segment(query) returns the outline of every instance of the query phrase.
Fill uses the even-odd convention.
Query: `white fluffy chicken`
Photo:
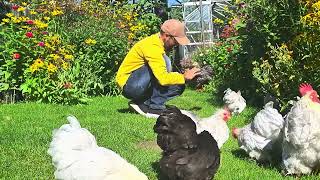
[[[264,109],[260,110],[256,115],[251,123],[247,125],[242,128],[233,128],[232,133],[233,137],[237,139],[240,147],[242,149],[252,158],[262,162],[270,162],[273,160],[273,156],[277,156],[276,159],[281,159],[281,146],[282,134],[282,130],[284,123],[284,119],[277,109],[273,108],[273,102],[271,101],[264,105]]]
[[[246,106],[246,102],[244,98],[241,96],[241,92],[239,91],[237,92],[233,91],[229,88],[225,91],[225,94],[223,98],[224,104],[225,102],[224,108],[218,109],[214,114],[209,117],[205,118],[200,118],[193,113],[189,111],[181,110],[182,113],[188,116],[196,123],[197,133],[199,134],[205,130],[208,131],[217,142],[219,149],[221,149],[222,145],[228,140],[229,136],[229,129],[226,122],[231,118],[231,114],[238,114],[242,112]]]
[[[302,97],[295,103],[286,117],[284,129],[283,150],[282,157],[282,161],[284,169],[286,174],[294,174],[298,175],[305,174],[309,174],[313,171],[320,170],[320,105],[320,101],[317,93],[310,84],[301,84],[299,88],[300,93]]]
[[[140,180],[148,180],[147,176],[142,173],[133,165],[129,163],[118,154],[110,150],[103,147],[99,147],[96,142],[95,137],[86,129],[81,127],[77,119],[73,116],[68,116],[67,119],[70,124],[63,124],[60,128],[53,131],[53,138],[49,148],[48,153],[52,158],[53,165],[55,166],[56,170],[54,174],[56,179],[67,180],[127,180],[131,179]]]

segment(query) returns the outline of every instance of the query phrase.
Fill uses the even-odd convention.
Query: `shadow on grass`
[[[221,98],[217,98],[215,95],[213,98],[213,96],[210,98],[206,99],[206,103],[207,102],[212,105],[214,106],[221,107],[223,106],[223,102],[222,98],[223,100],[223,96],[222,94]]]
[[[153,162],[152,165],[152,167],[155,173],[156,171],[157,175],[157,179],[160,180],[169,180],[167,176],[161,172],[159,162]]]
[[[120,113],[130,113],[131,112],[129,108],[123,108],[122,109],[118,109],[116,110]]]
[[[237,150],[233,150],[230,152],[234,155],[233,156],[242,160],[248,161],[256,164],[260,167],[272,170],[272,169],[276,169],[281,175],[283,170],[281,167],[281,159],[279,159],[273,158],[272,162],[260,161],[256,161],[253,159],[251,159],[245,151],[241,149],[235,149]]]
[[[161,148],[158,146],[156,140],[150,140],[146,141],[141,141],[136,144],[136,147],[141,148],[139,149],[152,150],[158,152],[162,152]]]
[[[198,106],[194,106],[194,107],[187,108],[184,110],[193,111],[191,112],[195,111],[198,111],[202,109],[202,108]]]

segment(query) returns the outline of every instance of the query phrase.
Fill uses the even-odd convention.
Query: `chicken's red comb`
[[[303,83],[299,85],[299,91],[301,96],[303,96],[308,92],[313,90],[313,87],[308,83]]]

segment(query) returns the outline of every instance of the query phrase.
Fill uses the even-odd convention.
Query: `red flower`
[[[12,8],[14,10],[16,10],[20,7],[17,5],[13,5]]]
[[[32,38],[33,37],[33,33],[31,32],[26,32],[26,34],[25,34],[28,38]]]
[[[43,31],[42,33],[43,35],[47,35],[49,33],[47,31]]]
[[[45,46],[45,43],[41,41],[41,42],[38,43],[38,46],[42,47]]]
[[[33,20],[27,20],[26,23],[30,25],[34,24]]]
[[[14,59],[19,59],[21,57],[19,53],[14,53],[13,56]]]

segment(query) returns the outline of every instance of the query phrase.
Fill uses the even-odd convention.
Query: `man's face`
[[[174,48],[173,47],[180,45],[179,44],[173,36],[168,34],[165,34],[166,38],[165,36],[164,46],[166,51],[170,51]]]

